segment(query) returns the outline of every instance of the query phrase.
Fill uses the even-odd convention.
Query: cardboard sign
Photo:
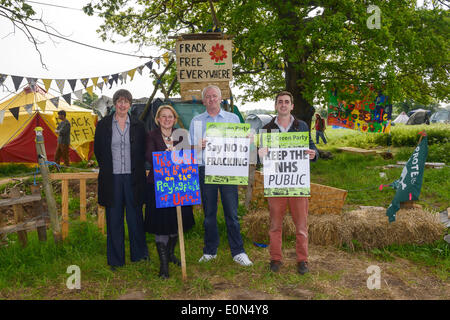
[[[179,150],[175,151],[167,151],[153,152],[153,162],[155,195],[156,207],[161,208],[201,204],[201,199],[198,168],[195,154],[195,150]]]
[[[247,137],[250,132],[250,124],[224,123],[207,123],[206,132],[205,165],[205,184],[212,184],[247,185],[248,183],[250,139]]]
[[[187,82],[203,82],[228,81],[232,80],[232,40],[184,40],[176,42],[177,68],[177,79],[180,83]]]
[[[288,133],[262,133],[262,147],[268,147],[268,153],[263,157],[264,193],[265,197],[310,197],[310,163],[309,156],[306,151],[309,147],[309,136],[308,132],[290,132]]]

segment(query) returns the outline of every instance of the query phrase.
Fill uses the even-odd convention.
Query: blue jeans
[[[106,208],[107,238],[107,257],[108,265],[115,266],[123,266],[125,263],[125,246],[124,211],[126,208],[126,216],[130,245],[130,258],[133,262],[148,258],[148,252],[144,230],[142,206],[135,207],[133,199],[133,191],[131,174],[113,174],[114,194],[114,199],[113,206]]]
[[[243,241],[240,232],[240,226],[237,214],[238,204],[238,186],[232,185],[205,184],[205,169],[204,165],[199,167],[202,203],[204,212],[204,227],[205,231],[204,238],[204,245],[203,253],[213,255],[217,254],[217,250],[220,241],[217,223],[218,196],[218,192],[220,190],[221,198],[227,230],[228,241],[232,256],[245,252],[243,245]]]
[[[325,137],[324,132],[317,130],[316,131],[316,144],[319,144],[319,137],[321,137],[323,142],[326,144],[327,144],[326,138]]]

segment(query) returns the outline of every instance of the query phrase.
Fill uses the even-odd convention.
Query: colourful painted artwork
[[[157,208],[161,208],[201,204],[200,186],[199,181],[198,165],[196,160],[195,151],[178,150],[176,151],[153,152],[153,163],[155,186],[155,199]]]
[[[389,97],[382,94],[381,91],[376,91],[372,86],[364,89],[354,86],[349,86],[341,90],[336,89],[330,92],[328,108],[328,116],[327,120],[328,126],[337,126],[365,132],[389,133],[391,124],[392,105],[390,104]]]

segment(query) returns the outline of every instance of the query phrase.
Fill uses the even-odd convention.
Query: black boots
[[[169,237],[167,245],[162,242],[156,242],[156,245],[159,256],[160,262],[160,269],[159,276],[166,279],[169,278],[169,261],[181,267],[181,263],[179,259],[175,257],[174,253],[176,245],[178,241],[178,236],[174,237]]]
[[[174,236],[176,237],[169,237],[168,245],[167,245],[169,256],[169,262],[171,262],[180,267],[181,267],[181,262],[174,254],[175,248],[178,241],[178,236]]]
[[[169,265],[168,267],[169,260],[169,256],[166,244],[161,242],[156,242],[156,245],[159,256],[160,262],[160,269],[159,276],[166,279],[169,278]]]

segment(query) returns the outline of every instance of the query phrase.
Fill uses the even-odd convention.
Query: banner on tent
[[[68,112],[66,115],[66,119],[70,122],[71,126],[71,145],[75,148],[85,143],[90,142],[94,140],[95,130],[95,117],[89,113],[85,112]],[[54,111],[54,116],[56,120],[56,126],[61,121],[56,117],[58,117],[58,113]]]

